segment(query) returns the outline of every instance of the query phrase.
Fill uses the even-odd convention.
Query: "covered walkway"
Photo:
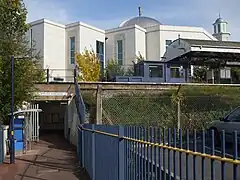
[[[78,167],[78,161],[76,155],[76,147],[69,144],[70,143],[66,140],[59,134],[54,133],[50,134],[48,133],[41,137],[39,142],[33,144],[33,150],[26,155],[16,156],[16,164],[7,164],[8,159],[5,164],[0,167],[0,180],[8,179],[9,180],[13,179],[20,180],[34,180],[32,179],[39,180],[78,180],[76,179],[84,180],[88,180],[86,173],[82,169]]]

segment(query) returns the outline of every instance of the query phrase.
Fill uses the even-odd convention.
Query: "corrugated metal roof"
[[[240,48],[240,42],[234,41],[223,41],[209,40],[205,40],[189,39],[182,39],[181,37],[181,40],[185,41],[191,45],[192,46],[196,45],[199,46],[206,46],[221,47],[227,47]]]

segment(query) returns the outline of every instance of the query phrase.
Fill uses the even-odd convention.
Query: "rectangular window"
[[[163,76],[163,66],[161,65],[150,65],[149,68],[149,77],[155,77],[162,78]]]
[[[117,43],[117,56],[118,64],[121,65],[123,64],[123,41],[122,40],[118,40]]]
[[[217,33],[216,26],[215,24],[214,27],[214,33]]]
[[[166,49],[172,42],[172,40],[167,40],[165,41]]]
[[[75,37],[70,37],[70,60],[71,64],[75,64]]]
[[[218,24],[218,33],[221,32],[221,24]]]
[[[220,72],[220,78],[225,79],[230,79],[231,77],[231,70],[229,69],[221,69]]]
[[[100,41],[96,41],[96,53],[100,61],[100,66],[102,72],[104,68],[104,43]]]
[[[170,67],[170,74],[171,78],[183,78],[183,71],[182,73],[179,67]]]

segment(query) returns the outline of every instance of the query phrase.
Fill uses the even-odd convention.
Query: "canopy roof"
[[[197,65],[202,66],[206,65],[213,66],[240,66],[240,42],[222,41],[203,40],[185,39],[179,39],[186,42],[190,45],[192,49],[197,46],[199,50],[192,50],[172,59],[167,61],[168,64],[183,65]],[[211,50],[208,49],[210,48]]]

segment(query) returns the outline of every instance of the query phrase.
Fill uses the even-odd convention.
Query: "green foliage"
[[[231,72],[232,80],[234,83],[240,83],[240,68],[238,67],[233,67],[235,68],[231,68]]]
[[[108,78],[106,79],[111,79],[116,76],[124,76],[125,72],[123,67],[122,66],[118,64],[117,60],[112,59],[108,60],[108,62],[106,68],[106,73]]]
[[[177,103],[180,99],[180,110],[181,128],[185,130],[187,129],[191,130],[195,129],[200,130],[208,128],[210,122],[217,120],[235,107],[239,106],[240,98],[240,89],[237,87],[209,86],[183,86],[179,89],[177,88],[163,91],[158,93],[149,91],[145,91],[144,93],[137,92],[133,93],[119,93],[115,95],[107,96],[103,99],[103,108],[112,121],[117,124],[135,124],[147,126],[159,126],[169,128],[177,128],[178,112]]]
[[[76,54],[76,61],[80,70],[80,75],[79,73],[78,80],[81,81],[99,81],[100,77],[100,66],[99,59],[93,50],[89,50],[85,49],[86,50],[82,53],[80,53]]]
[[[137,63],[138,63],[145,60],[145,59],[139,51],[138,54],[136,57]]]
[[[207,74],[207,72],[208,68],[204,66],[200,66],[200,67],[195,66],[193,70],[193,81],[196,82],[201,83],[206,82]]]
[[[15,66],[14,64],[15,71],[14,76],[15,74],[15,107],[20,106],[23,101],[29,101],[33,98],[36,91],[33,84],[37,81],[42,81],[44,76],[43,71],[38,68],[38,63],[39,58],[38,53],[34,51],[34,49],[29,47],[29,43],[26,38],[26,34],[28,30],[29,26],[26,22],[27,11],[22,0],[0,0],[0,66],[0,122],[8,123],[8,119],[7,114],[10,113],[11,107],[11,56],[15,56]]]

